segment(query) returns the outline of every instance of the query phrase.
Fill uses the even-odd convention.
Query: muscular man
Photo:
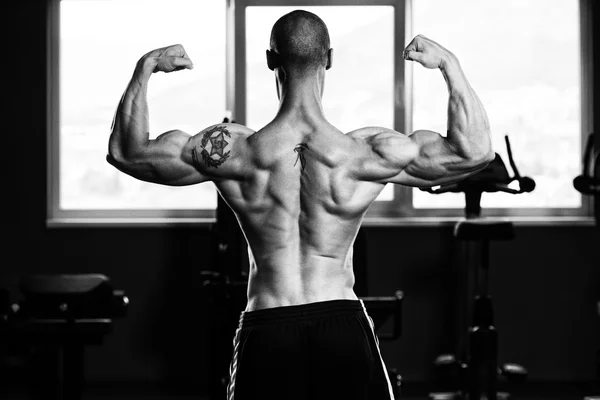
[[[189,185],[212,181],[235,214],[247,240],[250,265],[247,306],[235,336],[227,400],[261,399],[392,399],[393,395],[371,319],[353,290],[354,280],[352,257],[353,243],[366,211],[387,183],[419,187],[429,187],[463,179],[485,167],[494,157],[485,110],[463,73],[456,57],[437,43],[421,35],[416,36],[405,49],[404,59],[418,62],[426,68],[440,69],[449,90],[447,137],[425,129],[406,135],[385,127],[365,127],[345,134],[326,120],[321,102],[326,71],[333,64],[327,27],[319,17],[311,13],[298,10],[282,16],[273,26],[267,58],[267,66],[274,71],[280,105],[272,121],[256,132],[242,125],[226,123],[211,126],[194,135],[177,130],[169,131],[150,141],[146,91],[152,72],[170,72],[194,67],[182,46],[176,45],[151,51],[141,58],[117,109],[110,138],[108,161],[121,171],[142,180],[167,185]]]

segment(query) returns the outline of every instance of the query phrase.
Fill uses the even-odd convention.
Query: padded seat
[[[25,295],[74,294],[83,294],[94,290],[104,283],[108,283],[108,278],[102,274],[31,274],[20,279],[20,288]]]
[[[514,228],[514,224],[510,221],[498,219],[478,218],[472,219],[465,219],[458,222],[454,228],[454,235],[457,239],[462,240],[478,241],[483,240],[510,240],[515,237]]]
[[[6,343],[7,348],[19,352],[15,354],[27,361],[27,379],[30,390],[28,398],[34,400],[82,400],[85,386],[85,351],[87,346],[101,346],[106,336],[111,333],[114,319],[125,316],[129,301],[122,290],[114,290],[107,276],[100,274],[31,274],[20,278],[19,285],[24,298],[17,303],[11,305],[8,291],[0,289],[0,343]],[[8,318],[2,318],[2,313],[8,312]]]
[[[32,274],[20,278],[20,289],[25,298],[21,303],[23,315],[32,318],[82,319],[89,318],[109,318],[124,317],[129,301],[122,290],[114,290],[108,277],[102,274]]]

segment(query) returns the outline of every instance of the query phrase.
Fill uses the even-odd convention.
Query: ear
[[[327,53],[327,59],[326,70],[330,69],[332,65],[333,51],[333,50],[334,49],[330,48]]]
[[[272,71],[281,66],[281,62],[279,54],[272,50],[266,50],[267,64],[268,68]]]

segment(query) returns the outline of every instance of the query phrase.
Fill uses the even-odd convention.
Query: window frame
[[[246,117],[246,62],[245,35],[246,7],[254,6],[394,6],[394,130],[407,133],[412,132],[412,63],[403,62],[402,55],[405,44],[412,36],[412,0],[226,0],[226,114],[239,123],[244,124]],[[62,227],[88,225],[111,226],[128,226],[203,225],[215,223],[217,210],[168,210],[163,209],[143,210],[63,210],[59,208],[60,116],[59,102],[60,98],[59,66],[60,36],[60,0],[50,0],[47,39],[47,140],[47,227]],[[363,224],[369,226],[420,225],[441,225],[450,224],[463,217],[463,208],[414,208],[413,203],[413,188],[394,184],[394,200],[374,202],[366,215]],[[593,30],[592,0],[579,0],[580,29],[581,99],[581,156],[584,152],[586,137],[593,129]],[[560,224],[593,224],[593,198],[581,194],[582,204],[580,208],[484,208],[485,216],[504,217],[521,224],[533,225]]]

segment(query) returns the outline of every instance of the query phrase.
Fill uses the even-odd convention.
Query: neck
[[[277,117],[286,116],[294,116],[311,120],[321,120],[325,119],[322,105],[323,79],[318,74],[306,76],[301,78],[287,77],[283,77],[279,76],[277,80],[277,86],[280,103]]]

